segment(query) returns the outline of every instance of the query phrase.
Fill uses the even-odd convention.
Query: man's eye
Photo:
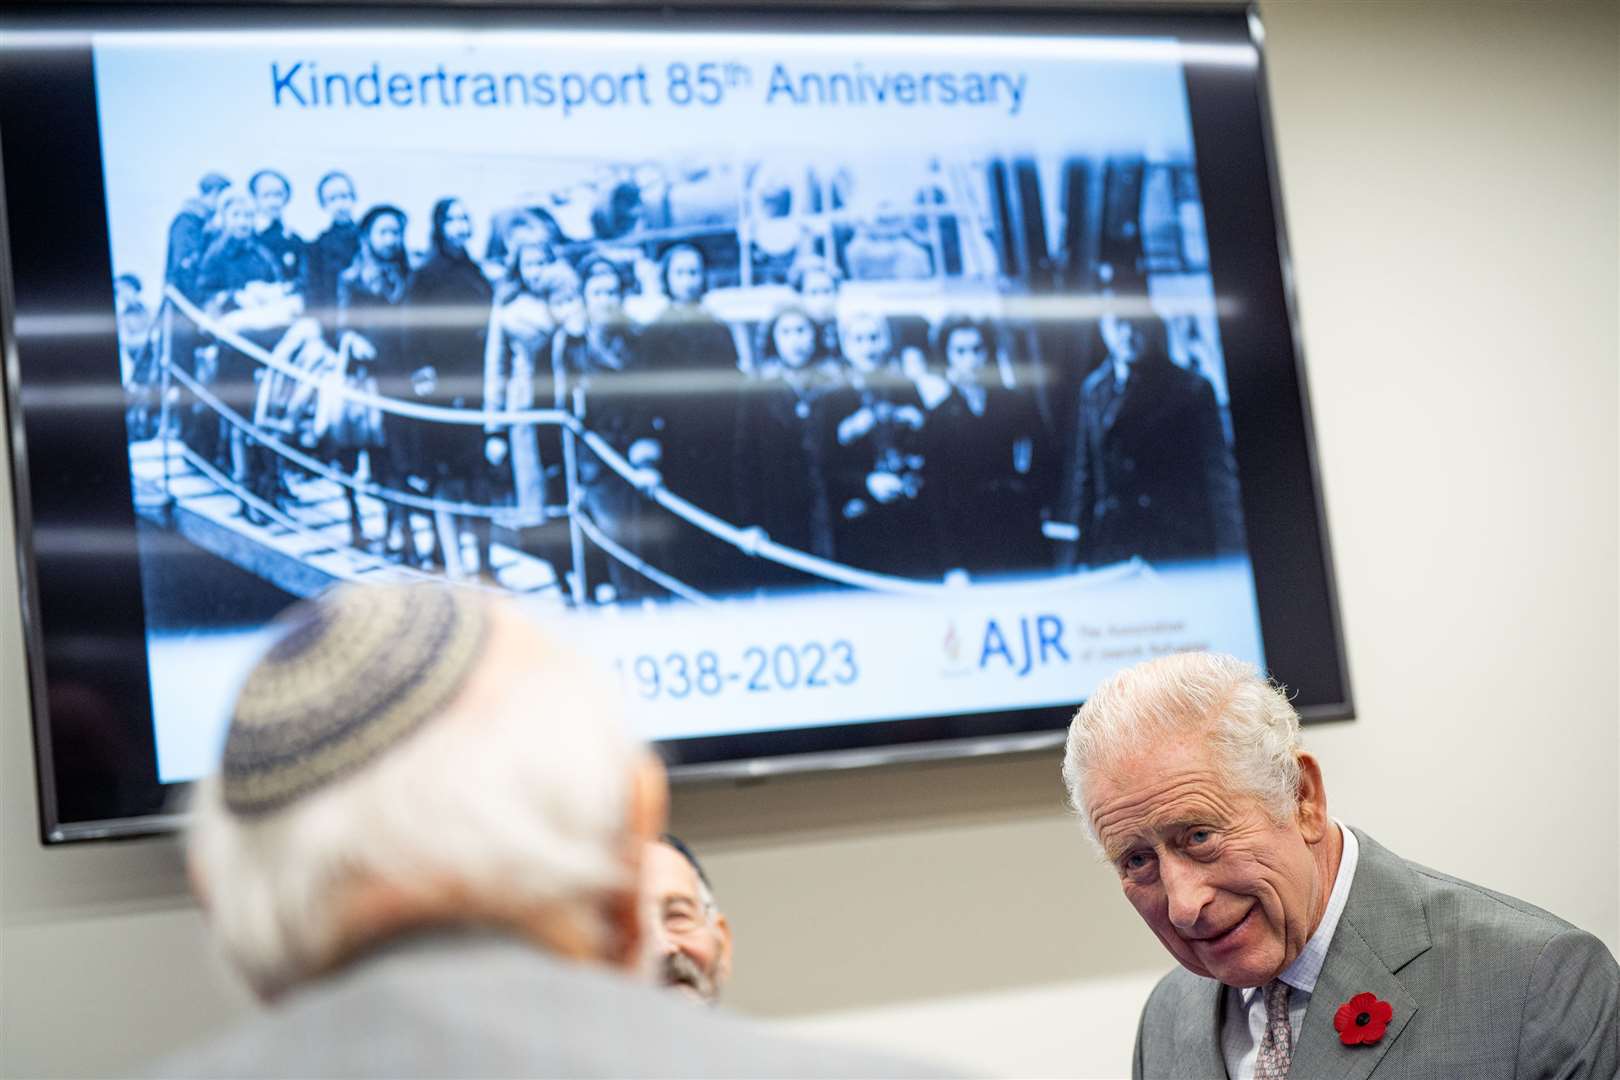
[[[1195,846],[1203,844],[1209,841],[1212,837],[1212,830],[1200,828],[1191,830],[1188,837],[1188,842],[1190,846]]]
[[[1128,873],[1137,873],[1145,869],[1151,864],[1152,858],[1151,853],[1140,851],[1127,854],[1121,861],[1122,868]]]
[[[696,925],[696,918],[693,913],[683,910],[673,910],[665,913],[663,922],[666,928],[673,930],[684,930],[689,929]]]

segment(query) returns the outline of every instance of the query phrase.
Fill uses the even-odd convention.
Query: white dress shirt
[[[1355,834],[1336,821],[1344,844],[1339,867],[1320,923],[1299,955],[1278,977],[1291,988],[1289,999],[1289,1018],[1293,1041],[1297,1042],[1303,1019],[1349,893],[1358,860],[1359,849]],[[1228,1076],[1232,1080],[1253,1080],[1259,1047],[1265,1033],[1266,1015],[1263,987],[1241,988],[1228,987],[1226,991],[1225,1016],[1222,1033],[1222,1050]]]

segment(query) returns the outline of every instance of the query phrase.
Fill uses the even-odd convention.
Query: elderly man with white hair
[[[280,639],[250,674],[235,704],[219,774],[201,783],[193,809],[190,860],[193,881],[222,947],[270,1006],[236,1030],[158,1066],[163,1076],[814,1076],[927,1075],[927,1069],[772,1037],[723,1012],[692,1009],[653,988],[644,968],[641,867],[646,847],[664,826],[667,793],[661,766],[624,728],[617,695],[578,657],[485,593],[432,586],[341,587],[282,616]]]
[[[1410,863],[1329,816],[1322,769],[1300,743],[1298,718],[1283,692],[1239,659],[1211,654],[1181,654],[1134,666],[1106,681],[1074,717],[1063,770],[1072,804],[1119,877],[1127,899],[1181,966],[1161,980],[1144,1007],[1132,1070],[1136,1077],[1335,1078],[1397,1077],[1610,1078],[1620,1074],[1620,967],[1598,939],[1531,905]]]

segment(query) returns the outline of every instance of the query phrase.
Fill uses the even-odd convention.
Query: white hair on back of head
[[[517,905],[581,902],[594,891],[624,886],[628,871],[621,859],[631,777],[642,748],[625,729],[616,694],[576,657],[537,637],[546,646],[526,671],[514,672],[497,708],[470,708],[458,702],[365,766],[267,816],[242,818],[226,808],[218,774],[200,783],[193,802],[188,851],[196,881],[223,949],[260,993],[272,994],[324,968],[363,929],[344,925],[344,900],[353,885],[382,885],[406,895],[437,896],[447,887],[480,900]]]
[[[1070,802],[1094,843],[1098,841],[1084,795],[1084,781],[1091,772],[1164,740],[1206,739],[1217,749],[1217,763],[1233,788],[1256,795],[1276,821],[1285,820],[1296,808],[1300,771],[1298,756],[1302,748],[1298,717],[1282,688],[1264,679],[1253,665],[1225,654],[1189,651],[1134,665],[1105,680],[1074,716],[1067,738],[1063,774]]]

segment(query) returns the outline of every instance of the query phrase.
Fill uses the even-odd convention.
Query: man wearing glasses
[[[653,974],[663,986],[677,989],[706,1004],[715,1004],[730,974],[732,938],[729,924],[717,905],[707,876],[695,854],[676,836],[666,834],[648,843],[644,858],[644,884],[648,918],[646,930],[648,946],[652,951]]]

